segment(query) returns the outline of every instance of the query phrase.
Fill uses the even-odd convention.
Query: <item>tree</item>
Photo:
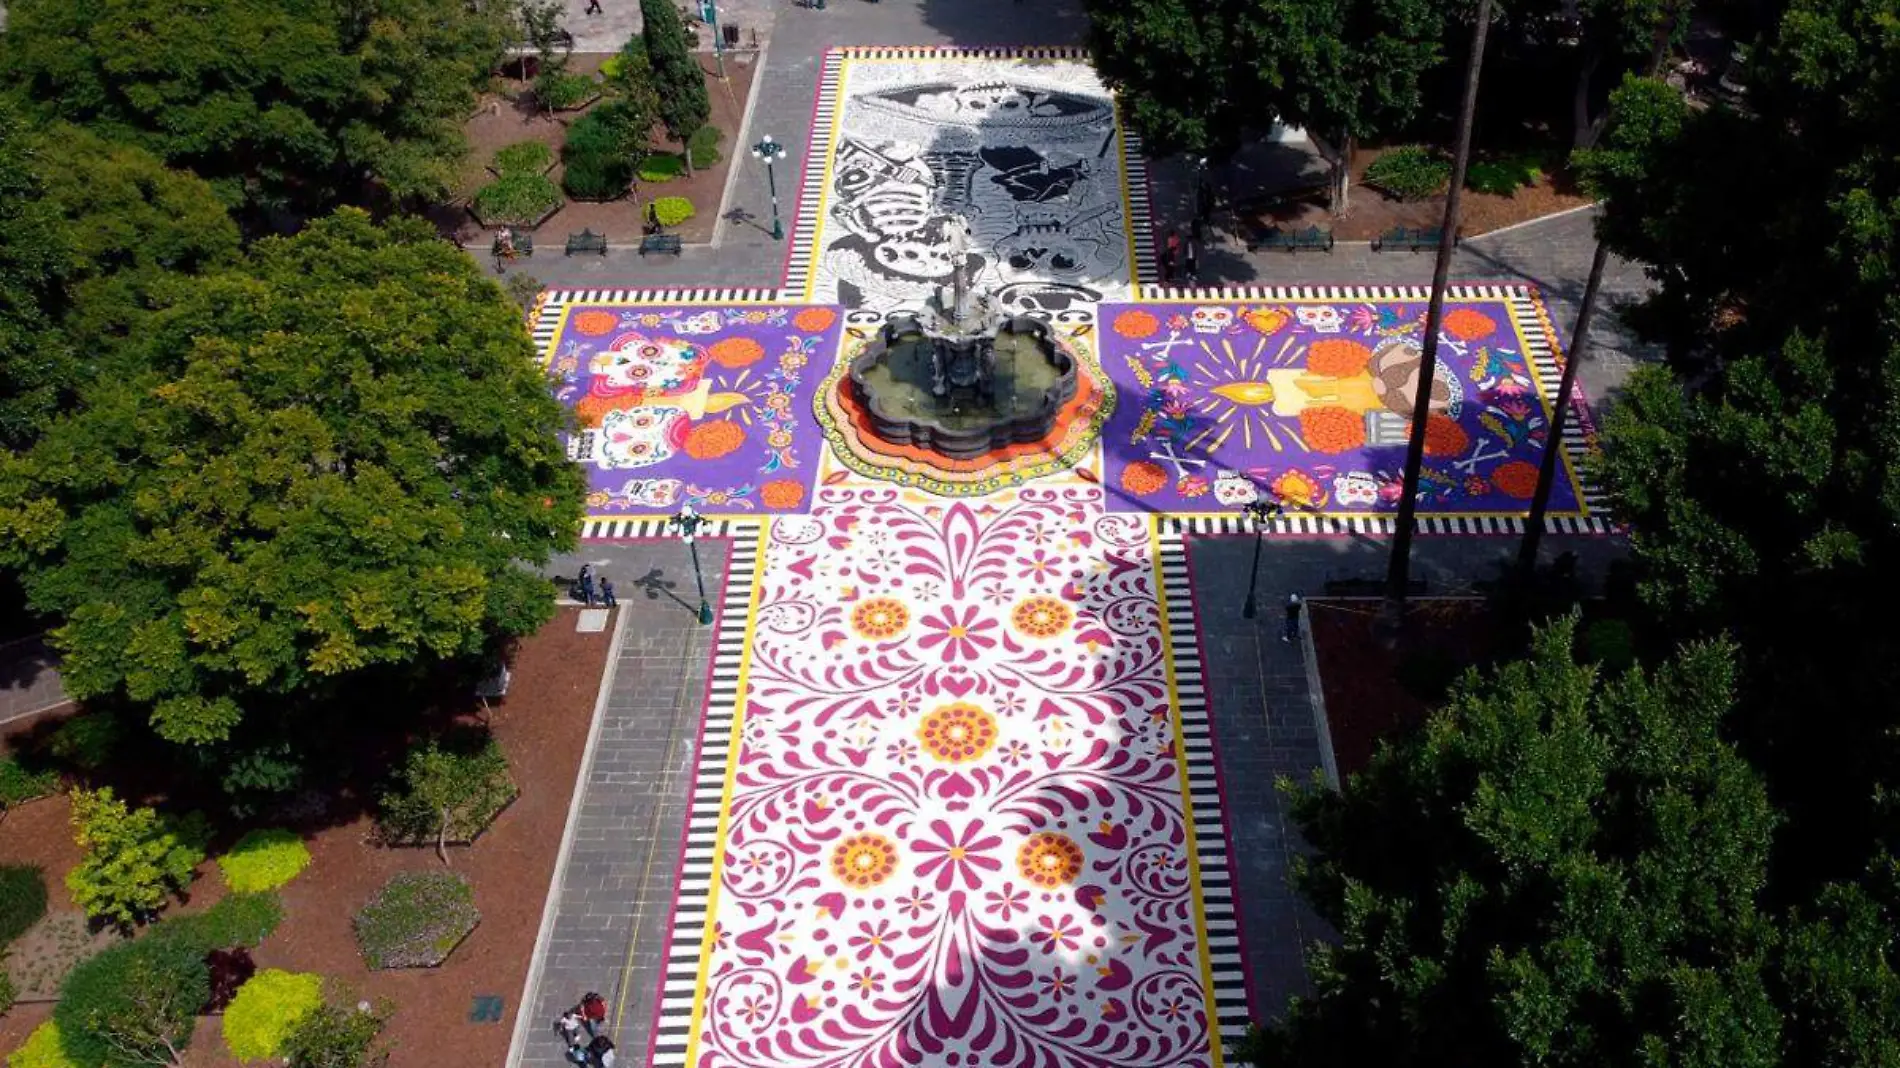
[[[688,174],[692,173],[690,154],[686,149],[690,137],[710,119],[710,106],[703,72],[691,47],[685,26],[670,0],[640,0],[644,44],[657,97],[659,118],[671,138],[682,146],[682,153],[687,159]]]
[[[46,200],[45,184],[26,129],[5,101],[0,101],[0,445],[9,450],[26,446],[68,399],[73,377],[71,353],[52,329],[64,304],[64,279],[74,262],[54,206]]]
[[[66,978],[55,1013],[63,1046],[74,1063],[95,1064],[104,1068],[181,1067],[199,1010],[210,994],[209,973],[200,952],[171,939],[155,937],[113,948],[81,964]]]
[[[362,1068],[385,1063],[389,1051],[378,1047],[378,1039],[394,1010],[393,1004],[384,998],[372,1007],[326,1003],[304,1017],[289,1037],[284,1053],[289,1068]]]
[[[72,819],[83,858],[65,877],[75,902],[92,918],[110,920],[126,930],[157,912],[173,892],[180,892],[193,880],[196,866],[204,860],[204,830],[196,821],[172,821],[149,807],[131,809],[107,787],[94,791],[75,791],[72,795]]]
[[[138,145],[211,181],[227,204],[245,206],[261,219],[268,209],[312,213],[338,203],[362,203],[374,193],[366,178],[395,200],[441,196],[447,189],[465,148],[459,128],[473,106],[475,87],[492,69],[508,32],[505,12],[492,3],[442,5],[431,0],[365,0],[344,4],[318,0],[222,0],[208,5],[182,6],[162,0],[15,0],[0,54],[0,71],[45,113],[87,126],[114,140]]]
[[[1294,815],[1317,854],[1296,876],[1302,891],[1339,933],[1339,944],[1319,949],[1309,963],[1317,991],[1268,1034],[1267,1065],[1669,1065],[1735,1068],[1775,1064],[1781,1023],[1763,977],[1774,930],[1758,906],[1775,819],[1760,781],[1719,732],[1733,700],[1736,651],[1722,642],[1691,645],[1657,671],[1604,681],[1572,657],[1573,617],[1535,633],[1529,658],[1463,681],[1419,733],[1385,745],[1342,794],[1316,788],[1297,797]]]
[[[1334,140],[1335,210],[1344,210],[1345,169],[1357,139],[1396,128],[1414,116],[1419,104],[1419,77],[1440,61],[1438,37],[1447,11],[1442,0],[1273,0],[1269,2],[1152,0],[1137,3],[1091,0],[1089,42],[1095,64],[1116,94],[1127,119],[1152,152],[1228,155],[1249,132],[1279,121]]]
[[[252,704],[286,714],[324,697],[336,684],[373,667],[427,664],[479,654],[502,636],[529,633],[552,616],[551,589],[527,567],[574,543],[584,486],[556,435],[567,417],[545,386],[519,312],[471,262],[417,220],[378,226],[353,208],[317,222],[295,238],[260,241],[237,268],[179,282],[128,341],[124,371],[95,382],[25,455],[0,456],[0,563],[20,569],[33,604],[66,620],[54,633],[67,692],[82,699],[117,694],[148,708],[160,736],[201,745],[226,739]]]

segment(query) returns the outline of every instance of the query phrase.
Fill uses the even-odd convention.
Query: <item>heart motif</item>
[[[942,687],[956,697],[962,697],[968,694],[976,685],[976,679],[972,677],[960,677],[950,676],[940,680]]]

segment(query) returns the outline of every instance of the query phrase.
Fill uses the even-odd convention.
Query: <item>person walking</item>
[[[614,1044],[608,1036],[603,1034],[595,1036],[588,1048],[588,1052],[591,1058],[591,1063],[598,1068],[615,1068],[617,1061]]]
[[[595,593],[595,580],[591,565],[583,564],[577,581],[580,597],[584,605],[591,607],[594,601]]]
[[[583,1065],[587,1063],[588,1056],[586,1047],[589,1039],[584,1019],[578,1005],[564,1012],[556,1023],[556,1030],[567,1045],[566,1057],[570,1062]]]
[[[1178,232],[1171,230],[1168,234],[1165,242],[1163,255],[1161,263],[1163,284],[1168,284],[1173,280],[1181,246],[1180,236]]]
[[[1195,238],[1191,237],[1185,242],[1184,251],[1184,272],[1187,282],[1191,285],[1198,284],[1198,261]]]
[[[1292,643],[1300,634],[1300,620],[1303,603],[1301,597],[1296,593],[1288,596],[1285,608],[1285,617],[1282,641],[1286,643]]]
[[[605,607],[611,608],[618,605],[613,584],[610,579],[603,576],[600,582],[601,603]]]
[[[579,1006],[588,1034],[597,1038],[602,1036],[607,1016],[607,1008],[605,1000],[599,993],[590,991],[585,993]]]
[[[592,15],[603,14],[602,6],[599,0],[589,0],[583,14]]]

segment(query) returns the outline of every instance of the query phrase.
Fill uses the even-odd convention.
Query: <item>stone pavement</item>
[[[611,1033],[627,1064],[638,1064],[644,1055],[669,932],[681,839],[716,626],[699,626],[694,615],[693,577],[685,546],[671,541],[600,547],[554,562],[551,574],[572,576],[583,558],[614,579],[624,621],[614,653],[612,688],[603,707],[578,809],[557,876],[552,926],[531,973],[510,1063],[549,1068],[566,1063],[551,1022],[590,989],[608,998]],[[713,605],[719,605],[727,558],[726,541],[703,541],[700,555]]]
[[[638,0],[600,0],[601,13],[590,15],[586,13],[589,0],[565,0],[566,12],[561,25],[574,34],[576,53],[616,53],[628,39],[641,32],[643,24]],[[718,0],[715,13],[719,24],[740,27],[740,46],[755,48],[768,36],[772,22],[783,4],[775,0]],[[668,0],[687,13],[686,26],[697,35],[699,51],[710,52],[713,47],[713,38],[708,26],[700,20],[698,0]]]
[[[1248,621],[1241,613],[1254,546],[1247,537],[1194,537],[1187,544],[1236,885],[1242,938],[1257,1020],[1280,1018],[1290,997],[1311,991],[1303,965],[1304,948],[1332,934],[1288,883],[1292,860],[1306,850],[1274,781],[1283,775],[1303,784],[1322,763],[1319,733],[1303,645],[1281,643],[1282,604],[1289,593],[1320,597],[1329,579],[1383,578],[1387,547],[1385,538],[1268,539],[1261,556],[1257,618]],[[1518,540],[1512,537],[1422,537],[1414,543],[1413,573],[1433,596],[1476,593],[1475,581],[1496,577],[1499,565],[1514,558]],[[1610,560],[1628,551],[1620,538],[1549,536],[1541,543],[1546,561],[1567,550],[1579,555],[1578,575],[1590,588],[1599,587]]]
[[[57,668],[57,656],[37,637],[0,645],[0,726],[23,719],[68,703]]]

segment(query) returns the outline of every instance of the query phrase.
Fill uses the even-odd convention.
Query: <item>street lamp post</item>
[[[709,625],[714,618],[706,596],[702,572],[696,546],[696,533],[706,520],[695,511],[690,504],[682,505],[680,513],[669,521],[669,526],[689,547],[699,596],[698,621],[701,625]]]
[[[1258,567],[1264,531],[1270,520],[1283,509],[1277,501],[1257,499],[1244,505],[1242,510],[1250,522],[1256,535],[1250,573],[1250,581],[1243,609],[1243,618],[1254,619],[1257,614],[1256,594],[1257,590]]]
[[[773,214],[773,224],[772,237],[776,240],[783,240],[783,234],[774,174],[774,163],[786,156],[786,148],[767,134],[751,150],[754,157],[764,161],[767,171]]]

